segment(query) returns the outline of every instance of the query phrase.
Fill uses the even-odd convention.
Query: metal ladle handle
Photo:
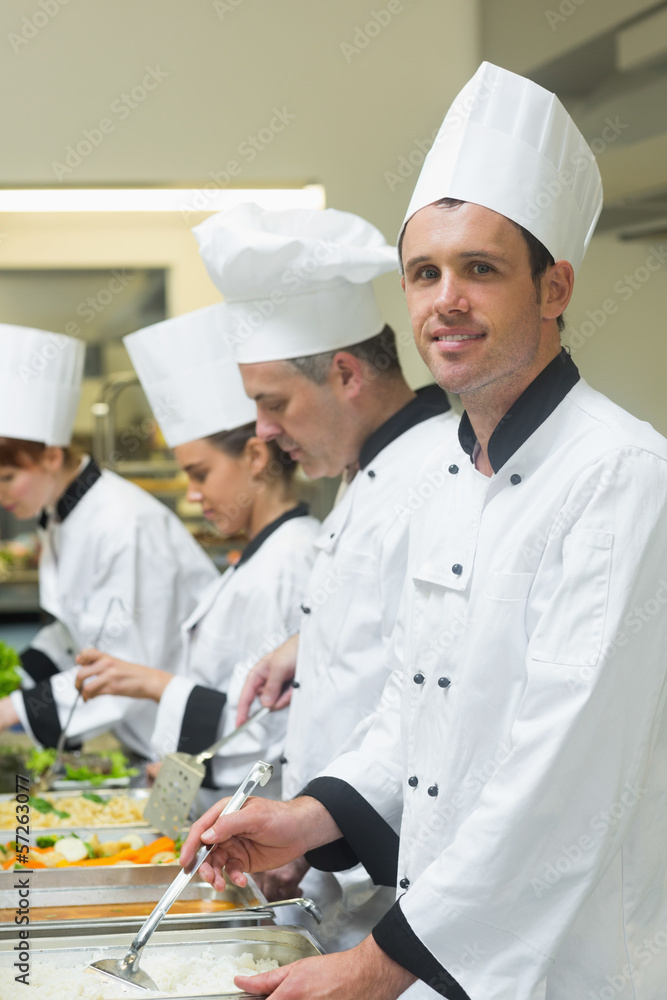
[[[137,933],[124,960],[128,965],[135,965],[138,955],[172,904],[179,896],[202,864],[217,845],[208,845],[202,844],[196,855],[192,866],[189,871],[182,870],[167,889]],[[240,810],[248,798],[258,785],[266,785],[273,771],[273,766],[258,760],[222,812],[221,816]]]

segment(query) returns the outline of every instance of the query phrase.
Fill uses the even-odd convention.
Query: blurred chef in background
[[[150,744],[157,755],[178,751],[196,754],[234,730],[239,693],[256,660],[297,631],[301,604],[315,555],[314,542],[321,526],[295,498],[293,477],[297,464],[273,442],[260,441],[255,431],[256,404],[245,395],[238,367],[227,343],[228,310],[223,303],[156,324],[123,339],[166,441],[189,478],[188,500],[202,504],[205,517],[226,537],[244,532],[249,540],[240,560],[207,588],[196,608],[181,626],[182,648],[175,676],[161,668],[160,661],[128,662],[95,649],[85,650],[77,660],[83,666],[77,681],[87,700],[110,694],[151,699],[157,703],[157,717]],[[224,791],[234,791],[257,757],[279,766],[288,713],[278,712],[258,721],[209,761],[204,786],[198,804],[205,808]],[[272,782],[272,789],[280,796],[280,782]]]
[[[382,322],[371,279],[397,268],[396,251],[375,227],[357,216],[334,210],[267,211],[248,203],[211,217],[194,230],[209,274],[224,296],[234,323],[235,348],[246,390],[257,403],[257,434],[266,441],[274,441],[300,462],[309,477],[342,476],[347,490],[324,523],[317,542],[317,559],[303,598],[300,635],[264,660],[247,686],[238,722],[245,718],[250,704],[266,683],[276,692],[264,701],[273,704],[284,682],[294,678],[283,764],[283,797],[293,797],[344,745],[358,725],[377,704],[387,676],[384,653],[395,619],[406,566],[406,542],[412,492],[420,487],[418,472],[427,454],[456,428],[445,393],[433,384],[413,393],[402,375],[393,331]],[[311,871],[303,858],[283,870],[263,876],[262,886],[270,899],[293,897],[300,886],[324,908],[325,920],[318,932],[328,950],[355,944],[392,902],[392,891],[378,891],[362,869],[330,875]]]
[[[76,698],[74,657],[91,642],[118,656],[157,662],[168,672],[177,664],[180,642],[177,623],[190,614],[205,586],[217,577],[216,569],[176,516],[146,492],[109,471],[101,471],[90,456],[80,456],[69,447],[81,389],[85,345],[77,339],[28,328],[4,325],[0,326],[0,503],[18,519],[38,517],[41,548],[39,567],[40,606],[56,620],[41,629],[22,655],[23,688],[0,700],[0,729],[20,722],[34,741],[44,746],[55,746]],[[146,700],[106,698],[88,704],[78,703],[66,732],[76,742],[112,728],[125,747],[147,758],[151,753],[149,738],[155,719],[155,704]]]

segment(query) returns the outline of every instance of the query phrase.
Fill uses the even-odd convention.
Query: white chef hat
[[[0,436],[64,447],[69,445],[81,391],[85,350],[84,342],[64,335],[20,326],[0,324]]]
[[[168,445],[172,447],[213,434],[233,429],[256,420],[256,404],[245,395],[239,369],[233,358],[229,340],[227,310],[224,304],[218,304],[155,324],[123,338],[138,376]]]
[[[397,254],[377,228],[356,215],[331,209],[268,211],[250,202],[210,217],[193,230],[210,277],[225,298],[232,320],[235,357],[242,364],[309,356],[343,348],[371,338],[384,328],[371,283],[374,278],[397,268]]]
[[[417,211],[445,197],[476,203],[492,210],[523,226],[548,249],[555,260],[569,260],[576,272],[584,256],[602,207],[602,183],[594,154],[557,97],[530,80],[484,61],[451,105],[435,141],[426,158],[400,232]]]

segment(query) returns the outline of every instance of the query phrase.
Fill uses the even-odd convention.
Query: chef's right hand
[[[202,843],[218,845],[199,869],[200,876],[220,891],[224,891],[225,883],[222,872],[224,868],[233,883],[243,888],[248,883],[244,872],[255,872],[278,868],[303,855],[306,851],[339,839],[342,835],[331,815],[318,800],[305,795],[285,803],[252,796],[241,810],[223,816],[219,815],[229,799],[220,800],[193,824],[181,850],[180,863],[187,871]]]
[[[280,646],[262,658],[251,671],[246,681],[238,703],[236,725],[240,726],[248,719],[252,703],[258,696],[263,706],[278,710],[286,707],[291,699],[292,689],[289,683],[295,675],[299,633],[297,633]]]

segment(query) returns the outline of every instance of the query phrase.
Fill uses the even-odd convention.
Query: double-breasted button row
[[[437,797],[439,791],[437,783],[433,785],[428,787],[427,794],[431,797]],[[413,788],[417,787],[419,783],[419,778],[415,775],[413,775],[408,778],[408,785]]]
[[[439,687],[443,688],[448,688],[451,684],[451,680],[445,676],[441,676],[437,682]],[[422,685],[425,681],[425,676],[420,672],[416,672],[413,677],[413,682],[418,685]]]

